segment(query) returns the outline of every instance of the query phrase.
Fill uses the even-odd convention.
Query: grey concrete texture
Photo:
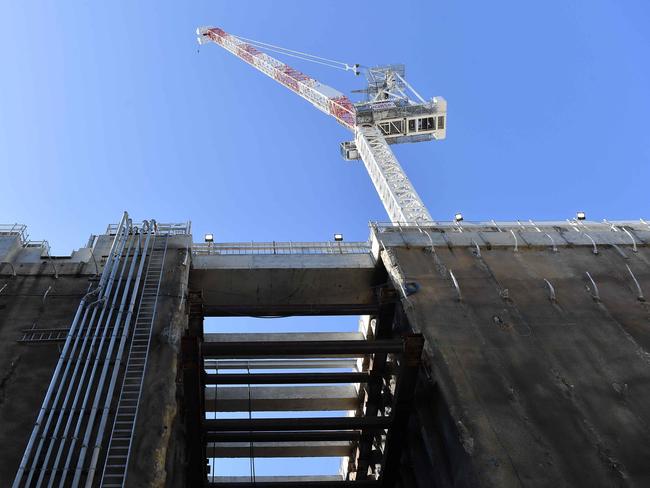
[[[190,289],[202,292],[205,315],[216,315],[227,314],[231,311],[247,310],[247,315],[270,314],[278,307],[306,306],[323,307],[370,305],[375,299],[370,283],[375,279],[376,267],[373,258],[368,254],[320,255],[257,255],[193,256]]]
[[[382,256],[392,277],[419,284],[419,290],[403,302],[412,327],[426,336],[425,354],[438,395],[417,410],[422,424],[433,422],[440,438],[423,442],[427,445],[439,444],[444,456],[428,460],[438,471],[436,486],[528,487],[567,486],[650,486],[650,306],[638,298],[638,291],[626,264],[646,294],[650,294],[650,248],[641,245],[635,254],[629,245],[621,252],[611,245],[601,246],[595,255],[590,246],[566,247],[555,253],[546,248],[520,248],[518,252],[506,247],[483,248],[479,258],[472,245],[468,247],[410,247],[394,247]],[[553,285],[557,300],[551,300],[546,279]],[[460,288],[461,300],[449,273],[453,272]],[[586,273],[590,274],[599,290],[597,295]]]
[[[18,344],[22,329],[65,328],[69,327],[81,299],[90,285],[89,276],[62,276],[55,280],[52,276],[18,276],[14,277],[0,276],[0,288],[7,285],[0,294],[0,447],[0,486],[10,486],[15,475],[51,378],[59,353],[60,344]],[[43,296],[50,289],[44,301]]]

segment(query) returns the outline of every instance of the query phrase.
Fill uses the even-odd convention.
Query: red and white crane
[[[344,159],[362,159],[392,223],[428,223],[434,221],[390,148],[389,144],[444,139],[446,135],[446,101],[441,97],[435,97],[428,101],[422,98],[405,79],[404,65],[381,66],[367,69],[367,88],[358,91],[366,95],[366,100],[356,104],[343,94],[272,57],[258,48],[271,45],[245,40],[216,27],[201,27],[197,29],[198,43],[214,42],[307,100],[320,110],[332,116],[342,125],[354,133],[354,140],[340,144]],[[345,65],[345,68],[357,71],[358,65]]]

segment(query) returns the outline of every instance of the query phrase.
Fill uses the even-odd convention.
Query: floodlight
[[[214,242],[214,237],[212,233],[208,233],[210,234],[205,234],[204,240],[207,244],[208,243]]]
[[[456,213],[454,217],[454,220],[457,222],[463,221],[464,219],[462,214],[460,213]]]
[[[343,235],[339,233],[335,233],[337,234],[334,234],[334,241],[341,242],[339,241],[343,241]]]
[[[586,219],[586,215],[584,211],[578,211],[576,214],[577,221],[578,220],[584,220]]]

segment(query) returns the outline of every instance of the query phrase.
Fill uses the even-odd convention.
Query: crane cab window
[[[428,132],[436,130],[436,117],[422,117],[424,118],[412,119],[408,120],[408,129],[409,133],[418,132]]]
[[[435,118],[433,117],[427,117],[423,118],[419,118],[417,122],[418,122],[418,132],[423,131],[428,131],[435,130]]]

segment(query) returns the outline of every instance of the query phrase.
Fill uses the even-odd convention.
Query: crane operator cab
[[[405,70],[403,65],[389,65],[367,69],[368,88],[353,92],[366,94],[366,101],[355,103],[356,113],[356,126],[376,125],[388,144],[392,144],[446,139],[447,102],[443,97],[435,97],[427,102],[404,80]],[[353,141],[341,143],[342,156],[347,160],[360,159],[355,143]]]

